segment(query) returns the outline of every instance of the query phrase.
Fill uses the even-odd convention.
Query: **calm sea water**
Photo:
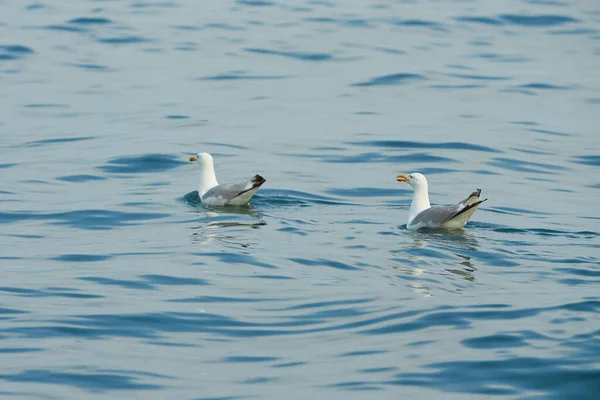
[[[598,399],[600,391],[600,243],[598,201],[600,193],[600,7],[596,1],[269,1],[72,1],[0,1],[0,398],[21,399],[143,398],[150,399]],[[488,199],[462,233],[412,233],[404,229],[412,192],[394,176],[415,171],[428,175],[433,204],[453,204],[478,187]],[[186,160],[200,150],[213,153],[220,182],[238,181],[261,173],[267,180],[248,210],[204,209],[197,199],[198,168]]]

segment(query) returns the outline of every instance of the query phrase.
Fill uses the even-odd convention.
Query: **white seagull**
[[[481,203],[488,199],[480,200],[481,189],[477,189],[466,198],[455,205],[447,206],[431,207],[429,199],[427,178],[420,173],[412,173],[408,175],[400,174],[395,178],[399,182],[405,182],[412,186],[414,193],[409,213],[407,225],[407,229],[413,231],[422,228],[462,229]]]
[[[213,164],[213,157],[208,153],[199,153],[189,158],[189,162],[197,162],[201,169],[200,184],[198,190],[198,194],[203,204],[211,206],[223,206],[227,205],[238,206],[246,205],[258,189],[266,180],[259,175],[256,175],[248,181],[238,183],[218,185]]]

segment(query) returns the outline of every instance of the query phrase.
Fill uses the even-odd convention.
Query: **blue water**
[[[369,2],[319,1],[120,1],[2,2],[0,11],[0,399],[146,398],[151,399],[597,399],[600,392],[600,240],[598,204],[600,185],[600,6],[592,1],[425,1]],[[404,229],[412,192],[394,176],[417,171],[428,175],[433,204],[454,203],[478,187],[488,199],[462,232],[410,232]],[[231,182],[260,174],[268,180],[252,201],[252,208],[232,210],[204,208],[197,198],[198,168],[186,160],[200,150],[213,153],[220,181]]]

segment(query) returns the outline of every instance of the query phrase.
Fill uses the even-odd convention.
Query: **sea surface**
[[[0,1],[0,399],[373,399],[600,399],[600,2],[591,0],[461,1],[304,1],[298,0],[176,1]],[[487,200],[462,232],[412,232],[405,230],[412,188],[395,181],[396,174],[419,171],[429,178],[432,204],[453,204],[479,187]],[[212,153],[220,183],[238,182],[260,173],[267,180],[246,209],[206,208],[197,197],[199,169],[187,159],[201,150]]]

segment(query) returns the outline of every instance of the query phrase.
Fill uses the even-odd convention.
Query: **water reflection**
[[[395,277],[408,282],[404,285],[410,287],[414,292],[429,297],[435,289],[454,292],[464,290],[469,286],[456,281],[456,277],[460,278],[462,282],[466,281],[470,283],[475,282],[477,269],[474,258],[474,253],[478,252],[479,246],[477,237],[465,230],[457,231],[441,231],[427,231],[407,232],[406,239],[401,248],[391,251],[395,264],[391,267],[399,273]]]
[[[464,255],[455,253],[456,256],[464,260],[458,263],[463,267],[460,269],[446,269],[446,271],[450,272],[459,276],[469,281],[474,282],[475,280],[475,276],[474,274],[477,269],[471,262],[471,257]]]
[[[237,245],[245,248],[255,244],[254,235],[247,236],[247,228],[258,229],[266,224],[262,216],[250,210],[232,210],[225,210],[217,212],[213,211],[197,212],[199,223],[191,228],[194,230],[193,237],[194,242],[205,244],[213,242],[219,242],[231,245]]]
[[[457,260],[458,268],[453,268],[445,269],[445,271],[455,274],[469,281],[475,281],[474,273],[477,269],[473,264],[472,257],[464,252],[477,252],[479,245],[476,237],[464,230],[458,230],[456,231],[420,232],[413,233],[415,245],[421,248],[426,247],[428,244],[440,250],[453,250],[452,253],[455,257],[444,257],[444,260],[452,259]]]
[[[247,228],[257,229],[267,224],[260,213],[253,209],[251,205],[236,207],[211,207],[202,205],[197,196],[197,192],[190,192],[183,198],[189,205],[193,207],[194,221],[198,223],[192,226],[193,232],[193,241],[202,245],[217,242],[230,246],[246,248],[256,244],[250,237],[247,237]]]
[[[465,230],[421,230],[419,231],[411,232],[416,247],[425,247],[427,243],[432,243],[432,244],[460,250],[476,251],[479,246],[477,238]]]

